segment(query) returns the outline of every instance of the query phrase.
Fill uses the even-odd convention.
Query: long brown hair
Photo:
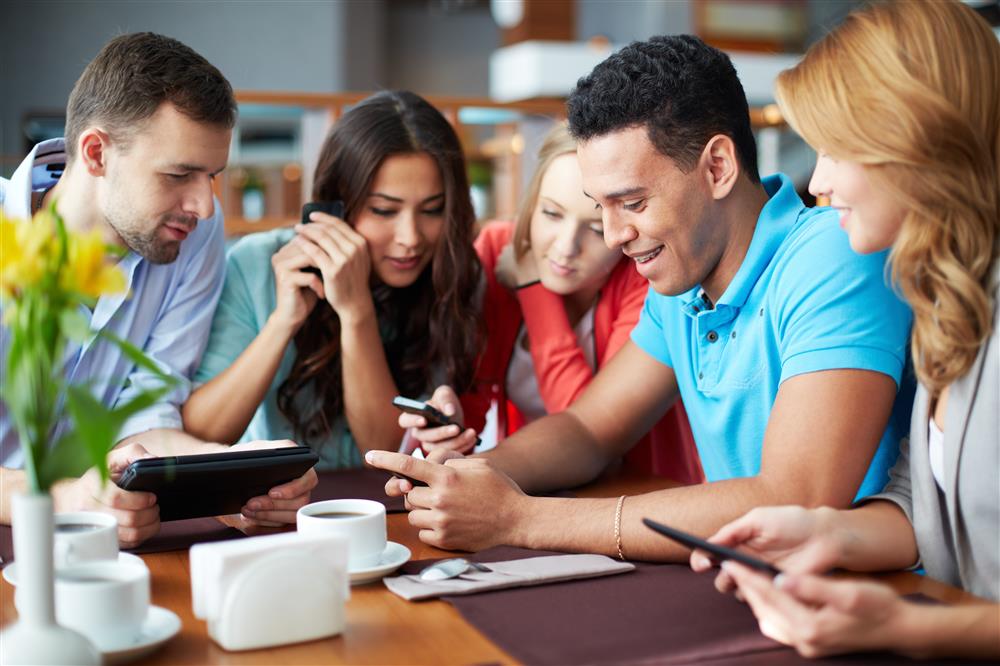
[[[482,270],[472,244],[474,217],[460,141],[451,126],[438,110],[416,94],[407,91],[385,91],[368,98],[345,113],[332,129],[323,146],[314,179],[313,200],[345,202],[345,220],[350,223],[368,198],[375,177],[386,157],[422,152],[431,156],[440,172],[445,194],[445,229],[430,263],[413,284],[404,288],[392,288],[373,278],[372,293],[389,369],[401,395],[418,396],[443,379],[461,393],[470,385],[482,340],[478,304]],[[297,354],[291,372],[278,391],[278,408],[292,424],[298,437],[312,443],[330,434],[333,422],[343,414],[343,387],[339,318],[334,309],[321,302],[315,307],[295,337]],[[297,397],[307,387],[308,401]]]
[[[813,46],[797,66],[780,74],[777,83],[777,99],[787,120],[805,140],[833,157],[861,163],[873,184],[895,198],[906,212],[890,255],[893,280],[914,311],[912,354],[918,378],[934,396],[969,370],[992,327],[991,267],[997,260],[1000,229],[1000,44],[988,25],[968,7],[950,0],[943,2],[906,2],[879,4],[852,14],[832,33]]]

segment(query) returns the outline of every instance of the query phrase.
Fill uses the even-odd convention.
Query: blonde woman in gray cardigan
[[[820,153],[809,190],[830,197],[855,252],[891,251],[892,280],[913,309],[912,355],[920,385],[915,402],[908,448],[904,447],[886,490],[850,510],[793,507],[759,508],[722,528],[710,540],[745,549],[773,562],[786,573],[774,580],[727,561],[715,582],[722,592],[736,588],[752,608],[764,633],[810,657],[859,650],[891,650],[913,656],[1000,657],[1000,343],[998,241],[1000,234],[1000,43],[985,22],[966,6],[951,1],[883,4],[855,13],[778,79],[777,98],[788,122]],[[834,568],[862,571],[890,570],[922,566],[929,576],[963,588],[993,603],[952,607],[910,603],[882,584],[837,580],[817,575]],[[712,565],[704,553],[694,552],[691,567],[702,572]]]

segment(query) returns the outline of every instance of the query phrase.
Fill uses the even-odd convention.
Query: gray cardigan
[[[890,473],[890,481],[883,493],[866,499],[887,499],[899,505],[913,524],[922,565],[929,576],[994,601],[1000,601],[1000,329],[1000,290],[995,287],[993,331],[968,373],[952,384],[949,392],[944,432],[944,491],[940,492],[931,471],[928,448],[929,393],[923,386],[919,386],[914,402],[909,442],[902,445],[899,460]],[[993,271],[994,285],[1000,284],[1000,265],[1000,261]]]

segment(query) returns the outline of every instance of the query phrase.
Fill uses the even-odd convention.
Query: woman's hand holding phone
[[[741,550],[775,565],[786,573],[824,573],[837,566],[843,549],[839,538],[840,532],[831,523],[836,513],[831,509],[807,509],[795,506],[757,508],[723,527],[707,540],[712,543]],[[713,567],[713,561],[705,551],[694,550],[690,557],[690,565],[695,571],[702,572]],[[723,570],[716,576],[715,585],[720,592],[733,591],[736,586],[730,574]]]
[[[322,280],[316,275],[302,270],[313,265],[311,258],[304,250],[300,238],[296,237],[271,256],[271,260],[276,286],[276,307],[270,317],[271,321],[283,328],[288,338],[293,337],[324,293]]]
[[[320,212],[314,212],[310,214],[311,224],[296,226],[297,240],[302,250],[311,259],[310,264],[318,268],[322,276],[323,296],[345,324],[374,316],[374,307],[369,282],[371,270],[371,261],[366,240],[342,219]]]
[[[398,420],[400,427],[411,430],[412,436],[420,442],[423,449],[428,452],[438,449],[445,449],[462,453],[468,453],[475,447],[477,440],[476,431],[471,428],[463,428],[464,417],[460,401],[453,388],[443,384],[437,388],[427,404],[435,408],[452,420],[455,425],[449,425],[438,427],[430,427],[425,416],[402,412]]]
[[[510,289],[515,289],[530,284],[539,280],[537,265],[531,252],[526,252],[520,259],[516,258],[512,242],[504,247],[500,254],[494,271],[499,283]]]

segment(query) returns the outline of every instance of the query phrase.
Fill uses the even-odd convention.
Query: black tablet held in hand
[[[649,528],[668,538],[693,549],[701,549],[712,555],[717,561],[732,560],[769,575],[774,576],[780,575],[781,571],[769,563],[734,549],[711,543],[695,536],[646,518],[642,518],[643,523]]]
[[[161,521],[166,521],[238,513],[248,500],[254,497],[266,495],[271,488],[293,480],[301,476],[318,462],[319,456],[308,447],[288,447],[284,448],[141,459],[133,462],[120,475],[117,485],[126,490],[151,492],[157,496]]]

